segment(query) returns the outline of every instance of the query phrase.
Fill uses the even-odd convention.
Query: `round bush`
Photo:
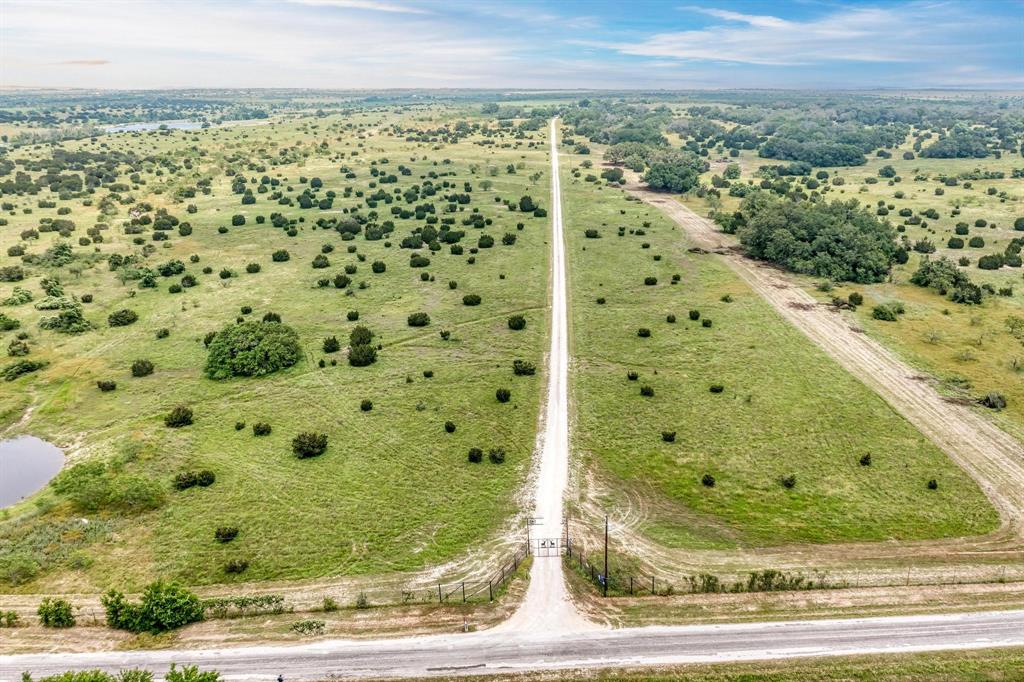
[[[701,481],[705,487],[714,487],[716,482],[714,476],[708,474],[704,474]]]
[[[350,346],[348,356],[349,364],[354,367],[362,367],[372,365],[376,360],[376,350],[371,344],[357,344]]]
[[[511,397],[511,393],[509,389],[505,388],[498,388],[495,393],[497,401],[501,403],[508,403]]]
[[[193,413],[192,409],[184,405],[177,405],[165,416],[164,421],[166,426],[172,428],[178,428],[193,424]]]
[[[101,392],[109,392],[115,390],[117,385],[116,382],[108,380],[97,380],[97,386]]]
[[[469,306],[478,306],[481,302],[481,296],[474,294],[468,294],[463,297],[463,301],[464,305]]]
[[[131,373],[133,377],[144,377],[152,374],[154,370],[154,366],[151,361],[144,359],[140,359],[133,362],[131,368]]]
[[[254,436],[260,437],[268,435],[271,433],[272,429],[271,425],[267,423],[263,422],[257,422],[253,424],[252,429]]]
[[[509,329],[514,330],[521,330],[525,328],[526,324],[526,318],[522,315],[514,315],[509,317],[507,322]]]
[[[481,463],[483,458],[483,452],[481,448],[473,447],[468,450],[468,461],[472,463]]]
[[[262,376],[296,364],[301,357],[298,335],[292,328],[279,322],[245,322],[226,327],[216,334],[210,343],[205,372],[211,379],[224,379],[234,376]]]
[[[428,314],[424,312],[417,312],[408,316],[407,321],[408,325],[412,327],[421,327],[429,325],[430,321],[430,318]]]
[[[334,353],[340,350],[340,343],[335,336],[326,337],[323,341],[322,347],[324,353]]]
[[[498,447],[489,449],[488,458],[491,463],[498,464],[504,463],[506,456],[505,448]]]
[[[649,277],[645,277],[644,282],[645,285],[650,286],[656,285],[658,281],[656,277],[650,276]]]
[[[444,423],[444,428],[445,432],[450,434],[456,432],[456,427],[455,423],[449,420]]]
[[[321,455],[326,451],[328,439],[326,434],[314,432],[301,432],[292,440],[292,448],[294,455],[300,459],[316,457]]]
[[[360,407],[361,411],[366,412],[370,412],[373,408],[373,402],[367,399],[361,400]]]
[[[647,338],[651,336],[651,331],[647,328],[639,328],[637,331],[637,336],[643,338]]]
[[[128,309],[122,309],[111,313],[108,317],[108,325],[111,327],[117,327],[130,325],[138,320],[138,315],[135,311]]]

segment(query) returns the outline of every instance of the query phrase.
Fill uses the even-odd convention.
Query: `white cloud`
[[[942,33],[958,25],[948,8],[940,4],[911,4],[892,9],[872,7],[844,9],[815,19],[796,21],[770,16],[753,15],[707,7],[685,7],[681,9],[722,19],[726,23],[697,30],[660,33],[635,43],[604,44],[625,54],[650,57],[729,62],[774,66],[801,66],[827,62],[910,62],[941,58],[949,54],[948,36]]]
[[[384,12],[389,13],[424,14],[430,14],[428,10],[410,5],[387,2],[380,2],[376,0],[285,0],[290,3],[322,7],[330,7]]]

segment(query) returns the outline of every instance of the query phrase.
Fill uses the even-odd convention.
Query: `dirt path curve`
[[[778,561],[783,566],[819,565],[853,559],[879,562],[920,558],[960,558],[965,561],[1020,560],[1024,527],[1024,446],[968,407],[948,402],[916,371],[874,340],[852,327],[842,314],[822,305],[780,270],[744,257],[734,250],[736,241],[672,197],[633,185],[628,192],[661,210],[681,226],[693,245],[718,254],[731,269],[782,316],[841,365],[878,394],[974,478],[1001,515],[1001,528],[993,534],[981,537],[902,543],[854,543],[801,547],[770,548],[752,551],[762,564]],[[696,553],[724,566],[740,557],[736,552]],[[662,549],[662,560],[683,552]],[[694,552],[688,552],[689,563],[695,558]]]
[[[563,499],[567,485],[569,468],[568,373],[569,362],[566,269],[557,143],[557,119],[552,119],[549,130],[551,165],[551,213],[552,235],[550,299],[551,303],[550,332],[551,343],[547,369],[548,389],[539,429],[539,460],[535,463],[536,483],[534,522],[530,532],[533,538],[561,538],[563,531]],[[544,630],[553,632],[580,631],[598,627],[581,616],[567,595],[560,556],[536,556],[533,562],[528,590],[521,606],[508,621],[499,626],[500,630],[521,632]]]

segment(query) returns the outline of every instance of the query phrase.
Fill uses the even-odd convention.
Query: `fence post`
[[[438,585],[438,590],[439,604],[443,604],[442,589],[440,582]]]
[[[629,586],[630,594],[632,597],[634,593],[633,586],[633,578],[634,577],[630,576],[629,581]]]
[[[462,598],[464,603],[466,602],[465,583],[463,580],[461,587],[462,587]]]
[[[488,583],[489,595],[489,602],[493,602],[494,598],[492,581],[490,579]]]
[[[655,588],[655,578],[652,574],[651,579],[651,594],[653,595],[656,593]]]
[[[518,557],[516,554],[513,558],[513,572],[517,570],[518,568]]]

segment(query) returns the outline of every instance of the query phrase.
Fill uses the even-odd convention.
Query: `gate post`
[[[490,579],[488,583],[489,597],[489,602],[493,602],[494,598],[493,593],[493,589],[492,582]]]
[[[461,586],[462,588],[462,597],[464,604],[466,601],[465,586],[465,582],[463,581]]]
[[[443,604],[442,589],[440,582],[438,585],[438,590],[439,604]]]

